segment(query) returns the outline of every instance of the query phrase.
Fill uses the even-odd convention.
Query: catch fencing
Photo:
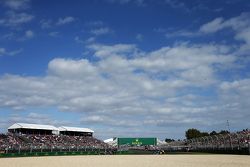
[[[214,135],[207,136],[196,138],[192,138],[194,139],[187,140],[187,145],[191,147],[189,148],[193,151],[215,152],[229,153],[250,154],[250,130],[245,130],[247,131],[243,131],[235,133],[231,133]]]

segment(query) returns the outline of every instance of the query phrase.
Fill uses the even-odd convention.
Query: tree
[[[230,132],[226,130],[222,130],[218,133],[221,134],[229,134]]]
[[[166,137],[165,142],[169,143],[170,142],[176,141],[174,139],[167,138]]]
[[[201,137],[208,136],[209,136],[209,133],[207,132],[201,132]]]
[[[210,132],[211,137],[212,135],[216,135],[219,134],[215,131],[211,131],[213,132]]]
[[[199,130],[192,128],[193,129],[189,129],[187,130],[185,135],[187,139],[189,139],[201,137],[201,132]]]

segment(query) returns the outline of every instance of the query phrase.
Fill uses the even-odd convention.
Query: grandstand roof
[[[22,128],[29,129],[33,129],[48,130],[57,130],[58,132],[58,128],[54,127],[56,126],[48,125],[34,124],[20,123],[16,123],[12,125],[7,129],[18,129]]]
[[[59,126],[59,131],[65,131],[80,132],[84,132],[93,133],[94,131],[88,128],[83,128],[75,127],[71,127],[61,126],[60,128]]]
[[[103,141],[106,143],[113,142],[114,140],[114,138],[110,138]]]

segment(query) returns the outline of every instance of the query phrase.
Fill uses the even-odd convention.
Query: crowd
[[[2,150],[6,148],[14,148],[18,147],[24,143],[19,139],[20,138],[15,137],[15,135],[11,133],[6,133],[8,134],[0,134],[0,150]]]
[[[223,149],[225,148],[236,149],[245,148],[249,147],[250,141],[250,131],[248,130],[244,130],[246,131],[242,131],[234,133],[230,133],[214,135],[197,138],[191,139],[187,141],[192,147],[197,148],[219,148]]]
[[[95,138],[91,136],[77,136],[57,135],[33,135],[21,134],[23,135],[8,133],[6,134],[0,134],[0,150],[13,149],[23,149],[27,148],[27,149],[32,147],[33,149],[46,148],[56,149],[75,148],[98,148],[102,149],[105,148],[109,148],[110,146],[102,141]]]

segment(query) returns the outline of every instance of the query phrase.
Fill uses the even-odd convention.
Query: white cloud
[[[229,118],[234,125],[235,126],[241,126],[236,122],[239,120],[243,120],[248,119],[250,115],[249,112],[250,103],[248,99],[250,98],[250,96],[248,92],[250,91],[250,78],[245,78],[243,79],[235,80],[230,82],[228,81],[222,82],[220,85],[219,94],[221,106],[225,107],[225,116]],[[242,124],[246,125],[247,123],[243,121],[242,121],[241,125]]]
[[[204,46],[196,47],[180,46],[172,48],[164,48],[148,53],[141,54],[134,45],[128,45],[121,44],[112,46],[97,45],[89,47],[96,52],[93,54],[101,58],[100,62],[92,63],[85,59],[78,60],[64,59],[54,59],[48,63],[48,76],[43,78],[35,77],[25,77],[9,75],[2,77],[0,81],[0,88],[4,88],[0,104],[3,106],[22,108],[28,105],[55,105],[62,110],[78,111],[111,112],[118,112],[120,111],[125,113],[133,111],[138,112],[143,112],[145,106],[151,111],[152,106],[159,105],[157,101],[148,99],[153,98],[164,98],[176,95],[176,90],[187,87],[205,87],[215,83],[217,79],[215,75],[216,71],[213,68],[214,65],[225,66],[234,62],[234,58],[230,55],[224,55],[217,51],[215,46]],[[13,88],[5,90],[6,86]],[[16,95],[14,99],[11,95]]]
[[[4,55],[6,52],[5,48],[0,48],[0,55]]]
[[[137,121],[129,120],[130,121],[126,120],[121,120],[117,121],[117,117],[116,119],[106,116],[98,115],[90,115],[92,116],[85,117],[81,119],[81,122],[84,124],[99,124],[111,126],[117,127],[121,126],[122,127],[131,127],[138,126],[142,125],[141,122]]]
[[[250,23],[249,18],[250,14],[248,13],[243,13],[239,16],[235,17],[229,19],[217,18],[212,21],[205,24],[200,27],[200,32],[205,33],[213,33],[217,32],[226,28],[230,28],[235,31],[235,39],[238,40],[245,42],[245,44],[240,46],[238,53],[239,54],[248,54],[250,50],[250,36],[249,38],[250,30],[249,32],[250,27]]]
[[[30,39],[31,38],[35,37],[34,36],[34,32],[30,30],[27,30],[25,33],[25,37]]]
[[[40,22],[41,28],[44,29],[51,28],[53,23],[54,22],[50,19],[46,20],[47,19],[42,19]]]
[[[68,16],[64,18],[59,18],[57,22],[56,21],[56,25],[59,25],[57,26],[68,24],[75,21],[75,18],[70,16]]]
[[[51,33],[50,31],[49,36],[54,37],[58,37],[59,36],[59,32],[55,31],[52,32]]]
[[[194,45],[190,46],[185,44],[180,45],[172,48],[168,47],[164,47],[156,51],[150,53],[149,56],[140,58],[133,60],[133,64],[139,68],[141,67],[145,70],[151,71],[152,72],[160,70],[168,71],[171,70],[187,70],[202,66],[207,66],[219,64],[229,63],[234,61],[234,57],[229,55],[225,55],[224,50],[222,46],[210,45]]]
[[[96,38],[94,37],[90,37],[84,42],[88,43],[92,43],[95,42]]]
[[[248,19],[249,15],[249,13],[242,13],[240,16],[234,17],[227,20],[224,19],[220,17],[213,20],[212,21],[205,24],[200,27],[200,31],[206,33],[212,33],[216,32],[225,28],[231,28],[237,32],[244,30],[248,28],[249,28],[250,22]]]
[[[72,78],[79,77],[86,77],[89,75],[94,75],[94,74],[96,71],[95,67],[91,65],[91,63],[87,60],[84,59],[80,60],[69,60],[61,59],[57,58],[59,59],[53,59],[53,60],[49,62],[48,68],[48,72],[51,74],[64,77],[74,77]]]
[[[96,39],[99,36],[113,33],[113,30],[107,26],[106,25],[103,21],[98,20],[96,21],[92,21],[85,23],[85,25],[87,28],[88,30],[89,28],[89,33],[92,35],[94,35],[94,37],[91,37],[84,42],[89,43],[95,41],[92,39]]]
[[[0,56],[4,56],[5,55],[9,56],[13,56],[22,52],[23,49],[14,50],[10,51],[8,51],[4,48],[0,48]]]
[[[181,11],[188,12],[190,12],[200,10],[208,10],[212,11],[211,10],[215,11],[217,10],[210,7],[208,7],[206,3],[203,2],[205,1],[196,1],[195,4],[189,5],[188,2],[181,0],[163,0],[162,2],[170,7],[174,9],[181,9]]]
[[[18,54],[22,52],[23,50],[21,47],[20,49],[11,51],[8,52],[7,55],[13,56]]]
[[[168,38],[177,37],[190,37],[188,38],[192,37],[196,37],[201,35],[201,33],[199,32],[195,32],[184,30],[181,30],[177,31],[173,31],[175,32],[169,31],[170,32],[165,32],[165,36]]]
[[[40,24],[42,29],[48,29],[56,26],[60,26],[68,24],[74,22],[76,19],[74,17],[70,16],[67,16],[63,18],[58,18],[58,20],[56,21],[52,19],[44,19],[40,20]]]
[[[102,35],[111,33],[112,31],[110,28],[106,27],[100,27],[102,28],[93,29],[90,31],[91,33],[98,36],[98,35]]]
[[[8,11],[5,16],[5,17],[0,19],[0,25],[4,26],[13,27],[26,23],[27,23],[34,19],[34,16],[26,13],[17,13],[13,11]]]
[[[20,122],[32,123],[39,124],[46,124],[58,126],[67,125],[69,126],[72,125],[72,122],[64,121],[66,120],[61,120],[53,119],[50,115],[46,114],[33,112],[30,112],[26,114],[18,113],[12,114],[8,116],[7,116],[3,119],[0,118],[0,122],[1,128],[7,129],[10,126],[15,123]]]
[[[34,38],[35,34],[32,30],[26,30],[22,36],[16,39],[18,41],[23,41],[21,42]]]
[[[200,31],[206,33],[210,33],[217,32],[217,31],[222,29],[223,28],[225,27],[223,25],[222,27],[223,20],[224,22],[223,18],[219,17],[221,18],[217,18],[212,21],[201,26]]]
[[[14,39],[15,35],[15,33],[11,32],[9,33],[8,33],[2,36],[2,40],[3,39],[11,40]]]
[[[84,39],[83,41],[79,36],[77,36],[74,38],[75,42],[82,44],[84,43]]]
[[[26,9],[30,7],[30,0],[4,0],[3,3],[5,6],[13,10],[19,10]]]
[[[233,112],[239,112],[242,116],[234,119],[235,125],[239,126],[243,126],[242,122],[243,116],[247,117],[249,105],[247,101],[248,97],[248,81],[235,81],[235,83],[225,82],[216,75],[225,70],[233,70],[237,57],[232,54],[230,49],[225,46],[209,44],[198,45],[182,44],[178,44],[161,48],[150,52],[143,52],[134,45],[128,44],[107,45],[93,44],[88,46],[89,52],[99,59],[94,62],[84,59],[73,60],[71,59],[55,58],[48,63],[47,75],[38,77],[13,75],[4,75],[0,77],[0,106],[16,110],[22,110],[32,107],[56,107],[59,111],[70,112],[77,112],[82,114],[77,121],[89,126],[104,127],[97,130],[102,131],[106,127],[119,128],[121,133],[124,133],[129,126],[134,133],[146,128],[159,129],[159,134],[163,127],[170,129],[178,126],[180,135],[188,127],[215,127],[223,128],[224,123],[224,119],[233,119],[232,117],[223,118],[229,111],[233,116]],[[218,92],[218,95],[209,96],[201,92],[207,89],[213,92]],[[243,104],[240,113],[236,107],[232,108],[232,103],[235,106]],[[235,100],[234,95],[234,90],[237,90],[237,98],[245,100]],[[245,122],[244,128],[250,123]],[[112,134],[117,135],[117,132],[112,131]]]
[[[82,39],[78,36],[77,36],[74,38],[75,42],[82,44],[87,44],[94,43],[96,39],[96,37],[90,37],[85,40]]]
[[[95,51],[95,56],[100,57],[106,57],[116,55],[126,55],[126,54],[134,52],[134,54],[137,50],[136,46],[132,44],[118,44],[111,46],[95,44],[90,44],[92,45],[86,46],[90,49],[94,51]]]
[[[204,34],[199,31],[195,30],[194,32],[194,30],[190,30],[182,29],[178,30],[175,28],[166,28],[168,29],[162,28],[157,28],[153,29],[153,31],[159,33],[164,34],[165,37],[169,38],[184,37],[188,38],[199,37],[202,35]]]

